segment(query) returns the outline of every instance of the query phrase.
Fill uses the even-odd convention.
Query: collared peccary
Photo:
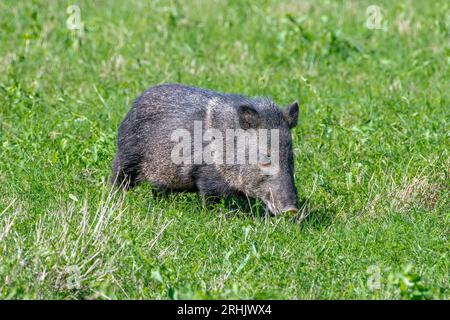
[[[121,124],[118,131],[118,147],[117,154],[113,163],[112,182],[119,186],[132,187],[142,181],[148,181],[158,188],[171,191],[197,191],[205,197],[217,197],[233,195],[240,195],[262,200],[273,214],[297,211],[297,190],[294,184],[294,163],[290,130],[297,124],[299,109],[297,101],[281,110],[269,98],[251,98],[239,95],[222,93],[176,84],[164,84],[151,87],[136,99],[131,109]],[[220,150],[219,161],[195,161],[189,154],[195,153],[196,124],[204,130],[214,128],[216,135],[222,134],[227,137],[226,142],[236,143],[237,135],[228,139],[226,130],[235,130],[244,133],[256,130],[260,132],[271,132],[271,137],[277,136],[278,142],[270,139],[270,147],[260,149],[258,145],[256,162],[237,162],[234,154],[225,161],[226,154]],[[174,161],[174,149],[179,142],[173,138],[174,132],[181,132],[188,135],[188,154],[185,162]],[[277,170],[272,174],[263,174],[262,170],[273,162],[275,143],[277,147]],[[220,141],[214,138],[200,141],[203,148],[213,141]],[[245,144],[245,153],[249,147]],[[245,160],[250,158],[246,153]],[[230,152],[226,149],[228,156]]]

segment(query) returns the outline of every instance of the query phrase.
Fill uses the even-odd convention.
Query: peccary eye
[[[270,156],[263,154],[259,154],[259,159],[258,164],[261,166],[270,166],[271,162],[271,160]]]

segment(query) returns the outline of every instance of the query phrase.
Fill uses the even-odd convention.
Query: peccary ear
[[[298,120],[299,110],[298,102],[296,100],[295,102],[288,106],[283,110],[283,114],[284,118],[288,125],[289,129],[290,129],[294,128],[297,124]]]
[[[259,115],[257,111],[252,107],[247,105],[242,105],[237,108],[237,111],[239,119],[239,123],[242,129],[246,130],[252,128],[256,128],[259,122]]]

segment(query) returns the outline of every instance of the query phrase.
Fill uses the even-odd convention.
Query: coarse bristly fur
[[[286,211],[295,211],[297,207],[297,190],[294,184],[294,164],[290,129],[297,125],[298,113],[297,101],[282,110],[276,106],[272,100],[267,98],[251,98],[234,94],[226,94],[178,84],[162,84],[151,87],[136,99],[131,109],[121,124],[118,131],[118,150],[113,163],[112,182],[120,186],[126,185],[132,187],[142,181],[147,181],[159,188],[171,191],[197,191],[206,196],[244,195],[249,197],[261,199],[274,214]],[[279,172],[274,175],[261,175],[259,164],[175,164],[171,159],[171,152],[176,142],[171,140],[171,135],[174,130],[182,128],[192,133],[194,129],[194,121],[202,121],[203,129],[214,128],[224,133],[226,129],[279,129]]]

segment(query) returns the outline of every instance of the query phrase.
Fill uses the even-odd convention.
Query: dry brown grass
[[[438,202],[443,190],[443,185],[434,181],[428,176],[422,177],[415,177],[411,179],[404,179],[402,185],[394,190],[390,195],[392,198],[392,204],[397,211],[403,212],[408,210],[413,206],[418,205],[428,210],[433,210]]]

